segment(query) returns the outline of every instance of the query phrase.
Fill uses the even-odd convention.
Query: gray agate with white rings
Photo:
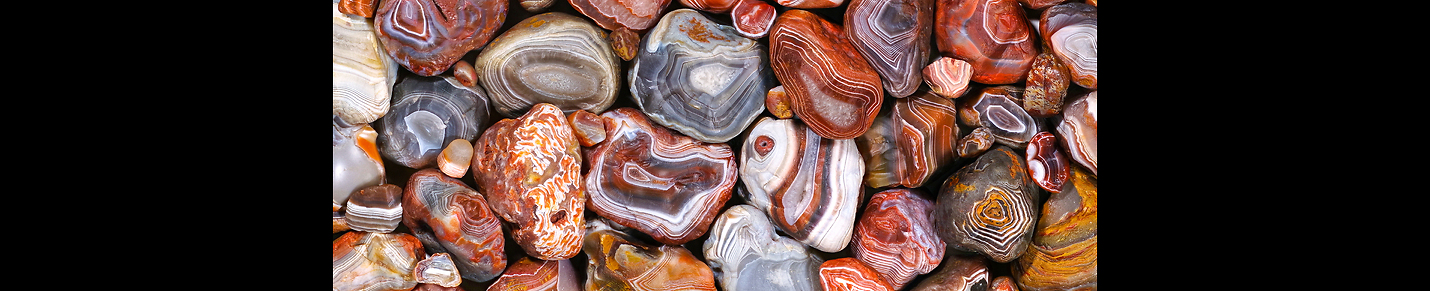
[[[473,140],[482,130],[488,118],[488,99],[481,88],[464,86],[453,76],[430,77],[411,76],[398,83],[393,90],[395,98],[390,112],[374,124],[379,132],[378,144],[381,155],[409,168],[418,169],[434,165],[443,148],[456,138]]]
[[[704,255],[722,290],[774,290],[791,291],[822,290],[817,272],[823,261],[811,252],[807,246],[790,238],[778,235],[774,226],[761,209],[748,205],[737,205],[725,211],[711,226],[709,236],[703,245]]]

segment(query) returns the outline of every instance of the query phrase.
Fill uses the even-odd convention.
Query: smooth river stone
[[[504,23],[509,5],[507,0],[383,0],[377,10],[374,21],[383,44],[387,50],[403,67],[421,76],[435,76],[446,71],[459,59],[470,51],[484,46]]]
[[[374,10],[376,7],[376,0],[335,0],[335,3],[339,5],[337,9],[343,13],[357,16],[365,18],[372,18],[374,15]]]
[[[817,278],[818,270],[823,261],[804,245],[790,238],[778,235],[774,226],[764,212],[753,206],[741,204],[732,207],[719,216],[711,226],[709,236],[702,246],[704,256],[718,281],[722,290],[733,291],[756,290],[814,291],[821,290],[820,282]]]
[[[478,75],[481,84],[491,96],[494,112],[512,118],[523,115],[537,103],[551,103],[558,106],[566,115],[581,109],[597,113],[604,111],[613,103],[622,84],[619,69],[620,62],[605,37],[605,33],[586,19],[559,12],[548,12],[522,20],[496,38],[478,56],[474,65],[479,68]]]
[[[1044,52],[1035,58],[1027,79],[1024,94],[1023,108],[1034,118],[1044,118],[1056,115],[1061,112],[1071,78],[1067,68],[1052,53]]]
[[[741,0],[679,0],[680,3],[686,7],[702,11],[714,13],[726,13],[733,9]]]
[[[933,23],[935,0],[851,0],[844,16],[845,33],[858,51],[878,73],[881,78],[883,87],[890,94],[898,98],[907,97],[922,85],[921,73],[930,55],[931,48],[930,41]]]
[[[477,86],[478,81],[476,75],[475,67],[471,64],[464,60],[459,60],[453,65],[452,74],[459,82],[461,84],[465,86],[472,87]]]
[[[345,216],[342,212],[334,211],[333,220],[333,234],[339,233],[345,231],[352,230],[348,223]]]
[[[569,260],[557,260],[553,261],[535,260],[529,257],[524,256],[513,264],[486,290],[491,291],[578,291],[581,287],[578,282],[578,277]]]
[[[715,281],[712,270],[686,249],[680,245],[650,244],[639,240],[626,233],[613,229],[602,220],[597,219],[589,222],[586,227],[588,232],[584,238],[583,249],[589,260],[584,290],[716,290]]]
[[[360,290],[367,291],[406,291],[414,288],[417,284],[412,272],[418,261],[426,256],[421,242],[411,235],[402,233],[383,233],[352,231],[343,235],[333,242],[333,290],[338,291]]]
[[[374,29],[371,19],[339,12],[343,8],[335,1],[333,17],[333,113],[352,124],[370,123],[386,114],[390,107],[391,89],[397,80],[398,72],[398,65],[382,46]],[[372,8],[368,8],[368,18]]]
[[[873,269],[861,262],[853,258],[840,258],[824,262],[819,270],[823,291],[851,291],[855,290],[884,291],[892,291],[897,290],[885,280],[879,276],[879,271]]]
[[[542,11],[548,8],[553,4],[554,4],[555,0],[520,0],[520,4],[523,8],[525,10],[533,13]]]
[[[1038,122],[1022,108],[1022,99],[1023,89],[1015,86],[997,86],[985,88],[978,93],[969,96],[960,100],[958,115],[959,120],[965,125],[976,127],[986,127],[997,143],[1020,149],[1024,148],[1034,135],[1041,130]]]
[[[972,74],[972,67],[968,62],[954,58],[944,57],[938,59],[924,68],[923,75],[924,79],[930,87],[931,91],[936,94],[951,99],[960,97],[966,93],[968,89]]]
[[[784,87],[791,100],[793,112],[821,137],[833,139],[850,139],[860,136],[870,127],[878,112],[883,100],[883,90],[879,75],[859,53],[852,42],[845,37],[842,28],[808,11],[793,9],[784,12],[777,18],[769,36],[770,52],[770,63],[777,78]]]
[[[383,184],[385,185],[369,186],[354,193],[347,202],[345,218],[352,229],[359,231],[389,233],[394,231],[401,222],[403,211],[402,204],[403,188],[392,184]]]
[[[642,41],[629,73],[631,97],[650,119],[663,126],[704,142],[724,143],[738,135],[764,111],[766,94],[776,81],[767,66],[764,47],[756,41],[740,36],[732,27],[719,24],[693,9],[679,9],[667,13]]]
[[[1092,175],[1097,176],[1097,92],[1093,91],[1076,99],[1067,105],[1056,126],[1057,136],[1061,147],[1081,166],[1091,171]]]
[[[821,251],[833,253],[844,249],[850,241],[856,212],[863,190],[862,183],[866,167],[853,139],[834,140],[820,137],[798,120],[764,118],[754,125],[744,141],[741,153],[740,174],[747,191],[745,199],[752,205],[767,212],[773,223],[792,238]]]
[[[1007,263],[1023,254],[1032,239],[1038,209],[1036,189],[1031,189],[1024,158],[1006,146],[998,146],[988,151],[950,176],[941,187],[933,214],[935,226],[944,242],[955,249],[982,253],[998,263]]]
[[[990,284],[988,266],[986,257],[975,255],[952,255],[947,258],[940,270],[926,277],[921,283],[909,290],[911,291],[987,291]]]
[[[1097,182],[1095,177],[1082,168],[1075,168],[1071,179],[1061,192],[1052,194],[1044,205],[1041,217],[1033,236],[1033,242],[1026,253],[1012,266],[1012,274],[1022,290],[1097,290]]]
[[[475,142],[472,169],[477,184],[488,197],[493,211],[511,224],[512,237],[528,255],[544,260],[568,259],[579,253],[584,232],[584,215],[586,200],[581,175],[581,160],[580,147],[564,115],[555,105],[540,103],[518,119],[504,119],[494,124]]]
[[[959,133],[955,104],[952,100],[924,91],[907,98],[897,99],[892,109],[887,112],[881,112],[871,129],[856,139],[862,155],[866,162],[866,185],[875,188],[898,186],[913,188],[922,186],[930,176],[943,165],[951,162],[957,156],[954,151]]]
[[[488,281],[499,275],[506,268],[505,240],[500,222],[490,209],[486,198],[460,180],[447,176],[433,167],[414,173],[409,179],[403,197],[403,222],[431,253],[448,253],[457,266],[462,277],[474,281]]]
[[[705,234],[711,222],[730,197],[737,179],[736,157],[729,145],[722,143],[706,143],[672,132],[668,129],[653,124],[639,111],[633,108],[619,108],[602,113],[609,140],[598,145],[586,156],[590,161],[591,168],[585,178],[589,206],[598,214],[619,224],[633,228],[649,235],[664,244],[680,245]]]
[[[411,169],[420,169],[435,165],[442,150],[455,139],[474,139],[483,129],[488,117],[488,100],[481,88],[464,86],[453,76],[434,77],[411,76],[398,83],[393,92],[396,98],[388,115],[374,123],[379,133],[379,145],[383,156]]]
[[[1038,132],[1029,143],[1026,152],[1027,161],[1029,168],[1028,173],[1039,187],[1053,193],[1059,193],[1070,174],[1070,164],[1068,159],[1057,146],[1057,138],[1049,132]]]
[[[973,73],[972,81],[985,84],[1011,84],[1021,82],[1031,67],[1032,61],[1039,53],[1033,29],[1023,9],[1016,0],[937,0],[935,38],[940,52],[945,56],[965,60],[971,64]]]
[[[609,31],[623,27],[637,31],[643,31],[654,25],[671,0],[568,0],[572,7],[582,14],[593,20],[603,28]]]
[[[901,289],[917,276],[931,272],[941,263],[947,246],[935,232],[930,215],[934,205],[921,189],[891,189],[877,193],[872,196],[854,230],[854,237],[851,243],[853,257],[879,272],[879,276],[885,280],[895,289]]]
[[[824,8],[831,8],[840,6],[845,1],[841,0],[777,0],[777,3],[784,7],[801,9]]]
[[[573,133],[582,147],[593,147],[606,139],[605,121],[599,116],[587,111],[579,110],[569,114],[567,118],[573,129]]]
[[[991,148],[995,142],[990,131],[987,127],[977,127],[968,134],[959,140],[956,150],[961,158],[974,158]]]
[[[762,0],[740,0],[730,12],[733,24],[737,31],[743,36],[753,39],[757,39],[765,36],[772,26],[776,17],[778,12],[775,7]]]
[[[413,271],[414,277],[417,282],[425,284],[435,284],[444,287],[458,287],[462,282],[461,273],[456,264],[448,253],[437,253],[419,261]]]
[[[339,116],[333,115],[333,203],[335,212],[349,200],[350,195],[362,188],[385,184],[385,169],[377,148],[378,134],[376,130],[367,124],[351,124],[344,122]]]
[[[445,174],[454,178],[462,178],[470,167],[471,158],[473,149],[471,143],[465,139],[453,139],[441,153],[438,160],[438,168]]]
[[[1019,289],[1016,284],[1011,277],[1007,276],[999,276],[991,281],[991,286],[987,289],[990,291],[1018,291]]]
[[[1057,5],[1044,10],[1040,18],[1039,26],[1042,39],[1051,46],[1053,52],[1068,68],[1073,78],[1073,82],[1085,88],[1097,90],[1097,10],[1095,6],[1074,2]]]
[[[766,96],[766,107],[769,112],[776,117],[782,119],[788,119],[793,118],[793,114],[789,98],[782,85],[770,89]]]

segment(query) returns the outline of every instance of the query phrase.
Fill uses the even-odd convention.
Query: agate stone
[[[1070,165],[1069,161],[1057,146],[1057,139],[1053,134],[1046,132],[1038,132],[1029,143],[1026,152],[1027,163],[1029,167],[1028,173],[1038,186],[1052,193],[1060,192],[1070,173]]]
[[[910,290],[912,291],[987,291],[990,284],[988,266],[986,257],[975,255],[953,255],[946,258],[941,269],[923,279],[921,283]]]
[[[934,0],[851,0],[844,16],[845,33],[858,51],[878,73],[881,78],[883,87],[891,96],[902,98],[911,95],[922,84],[921,73],[929,57],[931,48],[930,41],[934,19]]]
[[[569,260],[557,260],[553,261],[541,260],[535,260],[529,257],[523,256],[520,260],[512,264],[486,291],[576,291],[581,289],[577,275]]]
[[[926,197],[922,190],[914,189],[890,189],[873,194],[854,230],[854,235],[851,245],[853,257],[878,272],[879,276],[886,281],[895,289],[901,289],[918,275],[929,273],[935,269],[943,259],[946,245],[935,232],[930,215],[934,206],[933,202]]]
[[[451,76],[435,77],[412,76],[399,82],[394,89],[395,99],[389,114],[375,123],[380,133],[378,137],[382,156],[409,168],[420,169],[435,165],[443,148],[455,139],[474,139],[488,120],[487,97],[480,88],[464,86]]]
[[[1024,158],[1006,146],[998,146],[986,152],[948,178],[941,187],[933,213],[935,226],[940,236],[949,246],[959,250],[978,252],[1000,263],[1009,262],[1023,254],[1032,239],[1038,209],[1035,189],[1031,189]]]
[[[819,266],[824,262],[804,245],[792,239],[777,234],[776,229],[764,212],[752,206],[742,204],[728,208],[711,226],[709,236],[702,246],[704,256],[723,290],[732,291],[759,290],[808,291],[822,290],[817,277]]]
[[[351,124],[359,124],[370,123],[385,115],[390,107],[391,90],[397,79],[398,65],[382,46],[373,27],[372,20],[356,15],[351,15],[340,12],[344,6],[340,6],[335,1],[333,16],[333,113]],[[367,16],[371,16],[372,11],[369,6]]]
[[[1023,107],[1030,116],[1038,118],[1044,118],[1056,115],[1061,112],[1070,81],[1068,69],[1051,53],[1045,53],[1039,55],[1034,61],[1026,83],[1024,98]]]
[[[922,186],[929,177],[943,165],[951,162],[956,155],[954,151],[959,130],[954,102],[927,92],[920,92],[911,97],[896,100],[892,110],[881,113],[869,131],[856,139],[867,166],[866,185],[876,188],[899,186],[913,188]]]
[[[445,287],[458,287],[462,282],[461,273],[456,264],[448,253],[437,253],[419,261],[413,271],[414,278],[417,282],[425,284],[434,284]]]
[[[742,36],[753,39],[757,39],[765,36],[768,32],[773,24],[778,12],[775,7],[762,0],[740,0],[730,12],[730,16],[733,21],[733,25]]]
[[[1044,205],[1041,216],[1033,236],[1033,241],[1027,252],[1012,266],[1012,275],[1022,290],[1097,290],[1097,179],[1085,170],[1075,167],[1071,178],[1060,193],[1052,194]]]
[[[619,72],[619,61],[605,38],[605,33],[586,19],[559,12],[548,12],[522,20],[493,40],[478,56],[474,65],[478,68],[477,74],[481,84],[491,96],[493,109],[499,114],[513,118],[520,116],[537,103],[553,103],[567,115],[579,109],[598,113],[604,111],[614,102],[621,83]]]
[[[542,260],[570,259],[580,251],[586,200],[584,185],[581,178],[581,160],[580,147],[561,109],[552,104],[540,103],[518,119],[504,119],[493,124],[474,144],[472,167],[476,182],[489,199],[492,211],[511,224],[511,236],[527,254]]]
[[[418,261],[426,256],[418,239],[409,234],[397,233],[384,233],[353,231],[343,235],[333,242],[333,290],[350,291],[360,290],[401,291],[410,290],[418,284],[411,273]]]
[[[507,14],[508,0],[442,0],[438,1],[416,0],[382,0],[377,10],[374,22],[383,45],[396,61],[413,73],[423,76],[435,76],[446,71],[459,59],[469,52],[486,44],[503,24]]]
[[[613,229],[601,220],[591,220],[586,227],[588,231],[581,246],[589,260],[585,290],[716,290],[714,277],[710,268],[686,249],[678,245],[648,244],[620,231]]]
[[[870,127],[878,112],[883,100],[883,91],[879,75],[859,53],[852,42],[846,38],[841,27],[805,10],[792,9],[779,15],[769,36],[770,52],[770,62],[775,75],[789,95],[793,112],[821,137],[832,139],[850,139],[860,136]]]
[[[968,134],[959,140],[956,150],[961,158],[974,158],[991,148],[995,143],[990,130],[986,127],[977,127]]]
[[[1019,87],[1013,86],[998,86],[985,88],[980,92],[961,99],[959,109],[959,120],[966,125],[976,127],[986,127],[996,142],[1016,148],[1024,148],[1033,135],[1040,131],[1038,122],[1021,107],[1023,90]]]
[[[615,30],[622,27],[638,31],[643,31],[651,27],[661,16],[670,0],[569,0],[571,6],[584,15],[593,20],[605,30]]]
[[[1068,68],[1073,78],[1073,82],[1085,88],[1097,90],[1097,10],[1095,6],[1086,4],[1073,2],[1056,5],[1044,10],[1039,22],[1041,37],[1051,47],[1053,52]]]
[[[377,131],[367,124],[349,124],[336,115],[333,115],[333,203],[335,212],[347,203],[350,195],[362,188],[385,184],[385,169],[377,147],[378,135]]]
[[[1031,67],[1033,58],[1038,54],[1034,32],[1023,9],[1016,0],[937,0],[935,38],[939,51],[945,56],[967,61],[972,67],[972,81],[985,84],[1011,84],[1021,82]]]
[[[345,218],[352,229],[357,231],[378,232],[388,233],[394,231],[402,219],[403,210],[402,205],[403,188],[390,184],[384,184],[375,186],[369,186],[354,193],[347,202]]]
[[[773,223],[792,238],[824,252],[837,252],[845,248],[850,241],[857,208],[863,189],[864,163],[852,138],[836,140],[819,137],[813,130],[796,120],[784,119],[780,120],[764,117],[754,125],[746,137],[741,151],[740,176],[748,192],[745,198],[752,205],[767,212]]]
[[[942,57],[927,66],[923,72],[924,79],[930,87],[930,90],[936,94],[951,99],[960,97],[966,93],[972,76],[972,67],[968,62],[953,58]]]
[[[1056,126],[1057,135],[1060,145],[1074,161],[1091,172],[1093,176],[1097,176],[1097,92],[1094,91],[1077,98],[1067,105]]]
[[[892,291],[897,290],[879,276],[879,272],[869,267],[863,263],[853,258],[840,258],[824,262],[819,270],[823,291],[853,291],[857,290],[884,291]]]
[[[460,180],[447,176],[433,167],[415,173],[410,177],[403,195],[403,222],[431,253],[448,253],[460,271],[461,277],[475,281],[489,281],[502,273],[506,266],[506,256],[504,252],[505,239],[500,221],[491,211],[486,198]]]

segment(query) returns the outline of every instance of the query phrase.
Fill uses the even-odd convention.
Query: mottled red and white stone
[[[1058,147],[1056,136],[1048,132],[1038,132],[1029,143],[1026,152],[1029,176],[1034,180],[1039,187],[1053,193],[1061,192],[1063,185],[1068,179],[1071,173],[1069,161]]]
[[[511,224],[512,237],[528,255],[545,260],[569,259],[580,251],[586,201],[585,189],[581,173],[582,160],[579,145],[561,109],[549,103],[539,103],[518,119],[502,119],[487,129],[475,143],[472,167],[481,190],[489,197],[492,211]]]
[[[567,116],[574,132],[574,134],[581,146],[586,147],[593,147],[606,139],[605,121],[600,117],[588,111],[582,110],[578,110]]]
[[[933,271],[942,261],[946,246],[936,233],[929,216],[933,208],[933,202],[919,189],[890,189],[874,194],[871,198],[854,230],[854,237],[851,243],[853,257],[873,269],[895,289],[901,289],[917,276]]]
[[[670,0],[568,0],[572,7],[608,31],[614,30],[623,27],[638,31],[643,31],[654,25],[661,17]]]
[[[505,242],[504,231],[499,219],[489,208],[486,198],[460,180],[447,176],[433,167],[415,172],[409,179],[403,195],[403,223],[423,244],[432,253],[448,253],[465,278],[475,281],[488,281],[500,274],[506,265]]]
[[[1023,9],[1016,0],[937,0],[935,35],[937,46],[942,55],[968,61],[973,68],[972,81],[984,84],[1011,84],[1021,82],[1031,67],[1032,60],[1039,52],[1036,44],[1037,36]]]
[[[383,233],[352,231],[343,235],[333,242],[333,290],[347,291],[352,290],[378,290],[387,291],[410,290],[418,284],[411,273],[418,261],[426,255],[421,242],[410,234],[398,233]]]
[[[382,0],[375,12],[374,25],[385,49],[396,61],[409,71],[422,76],[434,76],[444,73],[459,59],[469,52],[482,47],[488,43],[505,22],[509,3],[505,0]]]
[[[418,262],[413,271],[415,280],[420,283],[439,285],[445,287],[458,287],[462,282],[459,269],[448,253],[436,253]]]
[[[512,264],[486,291],[575,291],[580,290],[581,286],[578,282],[578,277],[569,260],[557,260],[553,261],[537,260],[524,256],[514,264]]]
[[[816,275],[823,261],[802,243],[778,234],[775,227],[763,211],[753,206],[742,204],[731,207],[718,217],[712,225],[707,239],[702,246],[704,255],[722,289],[730,291],[757,290],[811,291],[822,290]]]
[[[777,118],[786,119],[793,118],[793,114],[789,98],[783,86],[781,85],[773,88],[768,91],[766,97],[766,107],[769,112]]]
[[[762,0],[739,0],[730,13],[733,23],[738,33],[747,38],[756,39],[766,36],[773,24],[778,12],[775,7]]]
[[[897,99],[892,109],[881,113],[869,131],[855,139],[866,162],[866,185],[875,188],[898,186],[914,188],[922,186],[930,176],[942,166],[951,162],[956,155],[954,151],[956,138],[959,134],[954,101],[923,91],[909,97]]]
[[[1076,99],[1067,105],[1062,114],[1061,120],[1056,125],[1059,143],[1078,164],[1091,171],[1093,175],[1097,176],[1097,92],[1093,91]]]
[[[950,99],[957,98],[963,95],[967,92],[972,74],[972,67],[968,62],[958,59],[946,57],[942,57],[927,66],[923,71],[924,80],[926,81],[934,93]]]
[[[995,142],[990,131],[987,127],[977,127],[968,134],[959,140],[956,150],[960,157],[965,158],[974,158],[991,148]]]
[[[819,272],[824,291],[850,291],[855,290],[866,291],[892,291],[897,290],[886,281],[879,276],[879,271],[873,269],[861,262],[853,258],[840,258],[824,262],[821,266]]]
[[[878,73],[858,52],[854,45],[845,35],[841,27],[805,10],[793,9],[778,15],[769,36],[770,52],[770,66],[790,98],[793,113],[801,119],[821,137],[833,139],[851,139],[863,134],[870,127],[882,104],[884,91]]]
[[[678,0],[682,5],[698,10],[714,13],[723,13],[728,12],[742,0]]]
[[[767,212],[776,226],[800,242],[825,252],[837,252],[845,248],[850,240],[856,212],[860,198],[865,167],[856,145],[852,139],[833,140],[820,137],[800,121],[765,117],[756,123],[744,141],[741,154],[740,174],[748,193],[746,199],[752,205]]]

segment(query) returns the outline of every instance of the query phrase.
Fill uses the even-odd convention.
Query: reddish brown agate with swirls
[[[853,45],[844,35],[842,28],[808,11],[795,9],[784,12],[777,18],[769,36],[771,67],[790,98],[793,112],[821,137],[833,139],[851,139],[860,135],[869,129],[878,112],[883,100],[883,88],[878,74],[858,52]]]
[[[891,189],[874,194],[870,199],[861,218],[854,228],[854,238],[851,242],[853,257],[873,269],[895,289],[901,289],[917,276],[931,272],[941,263],[946,247],[945,243],[936,234],[929,215],[933,208],[933,202],[919,189]]]
[[[507,14],[508,0],[383,0],[377,10],[374,22],[379,38],[389,54],[408,70],[422,76],[433,76],[443,73],[468,52],[486,45],[503,24]]]
[[[927,66],[923,71],[924,80],[928,83],[932,92],[943,97],[952,99],[960,97],[966,93],[968,89],[972,74],[972,67],[968,62],[953,58],[945,57],[941,57]]]
[[[528,255],[545,260],[569,259],[579,253],[584,229],[584,211],[586,202],[580,170],[581,164],[580,147],[561,109],[549,103],[539,103],[518,119],[504,119],[494,124],[475,142],[472,169],[477,183],[488,197],[493,212],[512,224],[512,237]]]
[[[706,263],[698,259],[686,248],[678,245],[649,244],[623,232],[613,229],[602,220],[591,220],[582,248],[589,259],[588,263],[585,290],[700,290],[716,291],[716,287],[713,271]]]
[[[680,3],[686,7],[707,12],[716,13],[724,13],[728,12],[736,6],[740,2],[744,0],[679,0]]]
[[[457,179],[448,176],[434,167],[415,172],[409,179],[402,195],[403,222],[431,253],[448,253],[463,277],[475,281],[487,281],[499,275],[506,266],[505,239],[499,219],[492,213],[484,196]]]
[[[819,272],[823,290],[830,291],[853,290],[865,290],[878,291],[883,290],[892,291],[897,290],[885,280],[879,276],[879,271],[873,269],[861,262],[853,258],[840,258],[824,262],[821,266]]]
[[[555,261],[537,260],[524,256],[513,264],[486,290],[491,291],[578,291],[581,287],[578,282],[578,277],[569,260],[559,260]]]
[[[1038,186],[1052,193],[1057,193],[1061,191],[1070,174],[1070,164],[1068,159],[1058,147],[1056,136],[1048,132],[1038,132],[1029,143],[1026,152],[1027,161],[1029,168],[1028,173]]]
[[[714,218],[731,195],[738,175],[735,154],[727,144],[702,142],[653,124],[639,111],[633,108],[619,108],[602,113],[609,140],[595,146],[588,156],[592,167],[585,180],[589,207],[600,215],[617,223],[640,231],[665,244],[680,245],[705,234]]]
[[[922,85],[922,70],[928,61],[931,49],[930,40],[934,18],[934,0],[851,0],[843,18],[846,36],[852,41],[858,51],[878,73],[881,78],[883,87],[891,95],[898,98],[910,96]]]
[[[421,242],[411,235],[402,233],[382,233],[354,231],[343,235],[333,242],[333,290],[338,291],[360,290],[369,291],[392,291],[409,290],[418,285],[411,272],[421,258],[426,256]]]
[[[954,151],[959,131],[954,101],[924,91],[909,97],[896,100],[891,112],[879,116],[874,126],[856,140],[866,161],[866,184],[875,188],[898,186],[913,188],[922,186],[939,167],[952,161],[956,155]]]
[[[938,0],[935,27],[935,39],[940,52],[945,56],[961,59],[970,63],[973,72],[972,81],[985,84],[1011,84],[1021,82],[1031,67],[1032,62],[1039,52],[1035,42],[1037,38],[1022,8],[1016,0]]]
[[[608,31],[615,30],[622,27],[637,31],[644,31],[654,25],[661,17],[670,0],[568,0],[573,8]]]
[[[376,6],[376,0],[342,0],[337,1],[339,5],[338,8],[340,12],[366,18],[370,18],[374,17],[374,10]]]
[[[775,7],[762,0],[740,0],[730,12],[733,24],[739,34],[747,38],[756,39],[766,36],[773,24],[778,12]]]

